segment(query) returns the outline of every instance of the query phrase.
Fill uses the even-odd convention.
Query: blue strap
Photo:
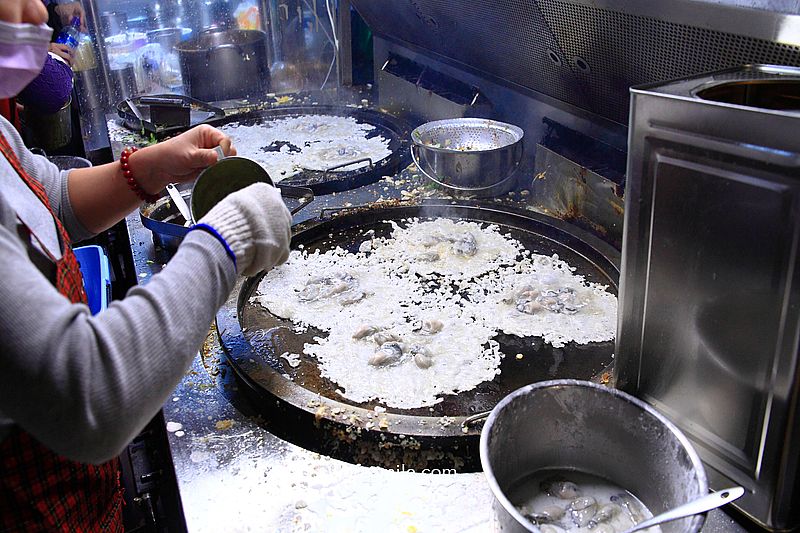
[[[227,254],[233,262],[235,268],[238,271],[235,255],[227,242],[224,238],[216,229],[209,225],[204,223],[199,223],[191,227],[190,231],[198,229],[203,230],[210,234],[219,240],[219,241],[223,246]]]

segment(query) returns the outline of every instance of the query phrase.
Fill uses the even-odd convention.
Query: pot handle
[[[491,411],[486,411],[470,416],[463,420],[461,424],[463,428],[468,428],[475,423],[483,420],[487,418],[491,413]]]
[[[412,143],[410,147],[410,151],[412,160],[415,165],[420,172],[426,177],[432,181],[442,186],[447,187],[451,187],[444,183],[443,183],[436,178],[427,173],[425,169],[422,166],[419,161],[419,157],[417,154],[417,150],[419,150],[419,146],[414,143]]]
[[[323,172],[323,179],[327,179],[328,173],[334,170],[352,165],[358,163],[365,162],[369,162],[369,168],[373,170],[374,164],[372,158],[368,157],[358,159],[343,163],[327,168]]]
[[[293,215],[306,207],[313,201],[315,197],[312,189],[304,187],[285,185],[278,183],[274,186],[280,190],[284,198],[298,199],[299,205],[289,210]]]
[[[206,55],[207,61],[213,53],[220,50],[227,49],[234,49],[238,51],[240,56],[242,56],[246,60],[250,60],[249,56],[240,45],[231,43],[227,43],[225,44],[217,45],[207,50]]]

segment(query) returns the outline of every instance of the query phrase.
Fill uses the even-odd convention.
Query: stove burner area
[[[374,400],[359,402],[343,397],[341,386],[324,376],[319,359],[304,352],[304,345],[324,343],[329,333],[313,327],[301,328],[290,320],[281,318],[251,300],[262,278],[258,277],[240,281],[232,296],[217,316],[217,325],[226,354],[245,389],[275,433],[285,439],[332,456],[360,464],[395,468],[399,463],[416,468],[455,468],[461,471],[479,470],[478,443],[480,427],[462,427],[462,421],[471,415],[492,409],[505,395],[529,383],[556,378],[606,379],[612,362],[613,340],[580,344],[572,342],[546,342],[540,337],[524,337],[497,332],[488,342],[495,343],[501,356],[498,374],[471,389],[440,395],[441,401],[416,403],[420,407],[402,408]],[[491,225],[519,242],[528,251],[549,256],[556,254],[589,282],[609,286],[608,292],[616,293],[618,254],[605,244],[560,221],[531,213],[510,213],[463,205],[429,205],[413,207],[377,208],[357,210],[306,228],[294,236],[293,247],[322,253],[339,247],[355,253],[374,237],[390,237],[393,227],[384,220],[399,221],[412,217],[441,217]]]

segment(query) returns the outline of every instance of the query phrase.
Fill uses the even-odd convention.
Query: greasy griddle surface
[[[546,255],[557,254],[588,280],[606,285],[616,295],[618,275],[613,249],[610,255],[604,244],[562,222],[539,215],[529,214],[521,215],[465,206],[418,206],[392,209],[369,209],[343,215],[300,233],[293,240],[293,248],[301,244],[310,252],[316,250],[325,251],[338,246],[355,253],[365,238],[363,233],[373,228],[378,236],[389,236],[392,228],[385,220],[398,220],[412,216],[424,218],[443,217],[496,224],[504,234],[509,234],[533,252]],[[537,338],[523,338],[502,334],[496,337],[504,354],[499,373],[493,381],[483,383],[471,390],[443,397],[443,401],[431,408],[403,409],[389,408],[387,412],[424,417],[461,417],[492,409],[496,403],[509,393],[524,385],[543,380],[563,378],[591,379],[611,367],[614,341],[578,345],[572,342],[557,350]],[[379,402],[363,403],[352,402],[336,393],[337,384],[321,376],[316,359],[302,353],[304,344],[316,342],[313,337],[326,335],[312,328],[302,333],[294,333],[292,321],[279,318],[248,300],[257,288],[259,278],[244,282],[238,300],[238,319],[251,353],[238,356],[240,360],[247,356],[247,363],[263,361],[268,365],[266,376],[263,365],[243,364],[237,368],[251,384],[285,401],[293,402],[293,389],[302,388],[319,395],[323,404],[326,399],[358,408],[371,409]],[[278,357],[285,352],[300,354],[302,363],[293,369],[285,359]],[[231,353],[242,352],[240,346]],[[286,377],[274,379],[281,374]]]

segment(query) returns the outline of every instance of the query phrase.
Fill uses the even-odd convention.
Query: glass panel
[[[97,39],[104,48],[113,106],[118,101],[135,95],[173,93],[210,101],[244,98],[263,99],[266,94],[314,90],[336,79],[332,31],[324,0],[166,0],[155,2],[144,0],[97,0],[94,5],[98,26]],[[241,30],[252,31],[246,38],[240,37]],[[213,39],[204,35],[215,31]]]

